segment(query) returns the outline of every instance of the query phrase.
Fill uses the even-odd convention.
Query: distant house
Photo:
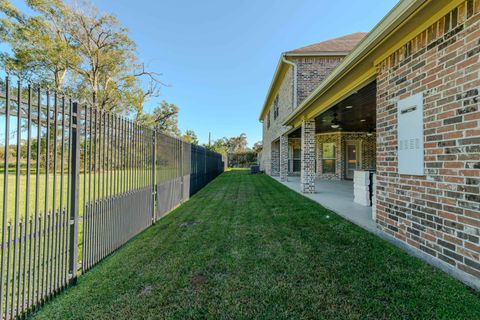
[[[261,157],[261,170],[284,181],[298,181],[301,192],[308,193],[323,192],[316,189],[316,182],[337,180],[351,189],[351,199],[364,192],[366,205],[372,204],[372,215],[376,229],[460,279],[480,287],[480,76],[480,0],[402,0],[368,33],[355,33],[282,53],[259,117],[263,125],[263,151]],[[369,179],[370,172],[376,177]]]

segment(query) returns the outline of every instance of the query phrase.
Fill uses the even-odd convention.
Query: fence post
[[[156,141],[157,137],[156,133],[156,129],[154,129],[153,132],[153,143],[152,164],[152,224],[155,224],[156,220],[155,208],[156,202],[156,173],[155,175],[156,169]]]
[[[70,255],[69,268],[70,280],[70,284],[75,284],[77,279],[78,242],[79,207],[79,180],[80,158],[80,123],[79,119],[80,111],[78,107],[78,103],[74,102],[72,106],[72,122],[70,126],[71,132],[72,149],[70,163],[71,168],[70,207],[70,245],[69,249]]]
[[[183,159],[184,153],[183,155],[184,149],[184,144],[183,140],[181,141],[180,142],[180,200],[181,198],[180,203],[182,203],[184,199],[184,174],[183,170],[184,170],[183,166],[183,162],[184,158]]]

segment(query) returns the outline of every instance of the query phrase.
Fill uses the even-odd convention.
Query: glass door
[[[347,142],[346,145],[345,166],[346,169],[345,176],[346,179],[353,179],[354,175],[354,171],[358,169],[359,167],[360,161],[360,157],[359,146],[358,142]]]

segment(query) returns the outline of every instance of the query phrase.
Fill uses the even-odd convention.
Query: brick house
[[[263,150],[260,164],[262,169],[273,176],[278,176],[280,172],[280,137],[289,129],[282,124],[292,113],[335,68],[359,42],[367,34],[360,32],[325,41],[290,51],[281,54],[274,77],[267,95],[261,117],[263,121]],[[300,175],[301,153],[301,141],[299,135],[290,135],[286,149],[287,160],[285,164],[289,175]],[[338,133],[331,134],[317,139],[336,139]]]
[[[263,123],[263,150],[261,168],[267,173],[286,181],[290,175],[300,174],[299,189],[306,193],[323,192],[315,189],[318,180],[352,180],[354,173],[367,170],[375,173],[375,184],[370,186],[373,193],[372,212],[377,230],[396,243],[400,243],[426,260],[476,288],[480,288],[480,89],[480,0],[402,0],[368,34],[356,33],[282,54],[259,118]]]

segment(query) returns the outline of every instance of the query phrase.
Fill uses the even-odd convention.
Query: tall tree
[[[183,140],[192,144],[198,145],[199,143],[199,141],[196,134],[193,130],[186,130],[186,131],[182,136]]]
[[[180,136],[180,131],[178,128],[178,114],[179,108],[175,104],[171,104],[163,100],[158,106],[154,108],[152,113],[137,113],[137,122],[141,123],[146,126],[152,127],[156,127],[159,131],[167,134],[173,136]]]
[[[226,142],[226,145],[229,153],[241,153],[247,151],[247,137],[245,133],[241,133],[239,136],[228,138]]]
[[[27,4],[33,13],[32,17],[22,13],[7,0],[0,0],[0,11],[6,15],[0,21],[0,39],[8,43],[12,49],[12,55],[3,54],[2,59],[6,68],[22,75],[30,73],[44,82],[50,82],[52,87],[74,92],[75,96],[100,109],[119,112],[140,112],[144,104],[150,97],[158,95],[161,82],[156,73],[150,71],[138,60],[135,43],[128,37],[128,32],[113,15],[100,13],[95,7],[84,1],[81,6],[65,4],[62,0],[26,0]]]
[[[259,142],[256,142],[253,146],[252,150],[256,153],[258,153],[262,151],[263,149],[263,145],[262,141],[257,141]]]
[[[80,76],[79,91],[83,93],[83,97],[92,105],[98,108],[110,111],[115,108],[124,108],[126,98],[134,97],[138,94],[137,85],[138,85],[134,70],[137,62],[135,43],[128,37],[127,30],[121,26],[119,22],[112,14],[99,14],[97,9],[88,5],[88,6],[72,8],[67,12],[68,24],[68,31],[81,58],[81,63],[74,67],[74,71]]]
[[[210,145],[205,145],[203,146],[210,150],[221,154],[226,155],[228,154],[228,150],[226,142],[227,140],[227,138],[220,138],[222,139],[213,140]]]
[[[18,10],[7,0],[1,0],[0,5],[0,10],[6,16],[0,19],[0,39],[11,46],[12,55],[3,53],[1,59],[4,66],[9,73],[13,73],[21,77],[33,78],[42,84],[57,90],[65,89],[65,81],[68,71],[80,62],[80,58],[75,49],[66,23],[67,7],[59,0],[28,0],[27,5],[38,15],[28,16]]]

